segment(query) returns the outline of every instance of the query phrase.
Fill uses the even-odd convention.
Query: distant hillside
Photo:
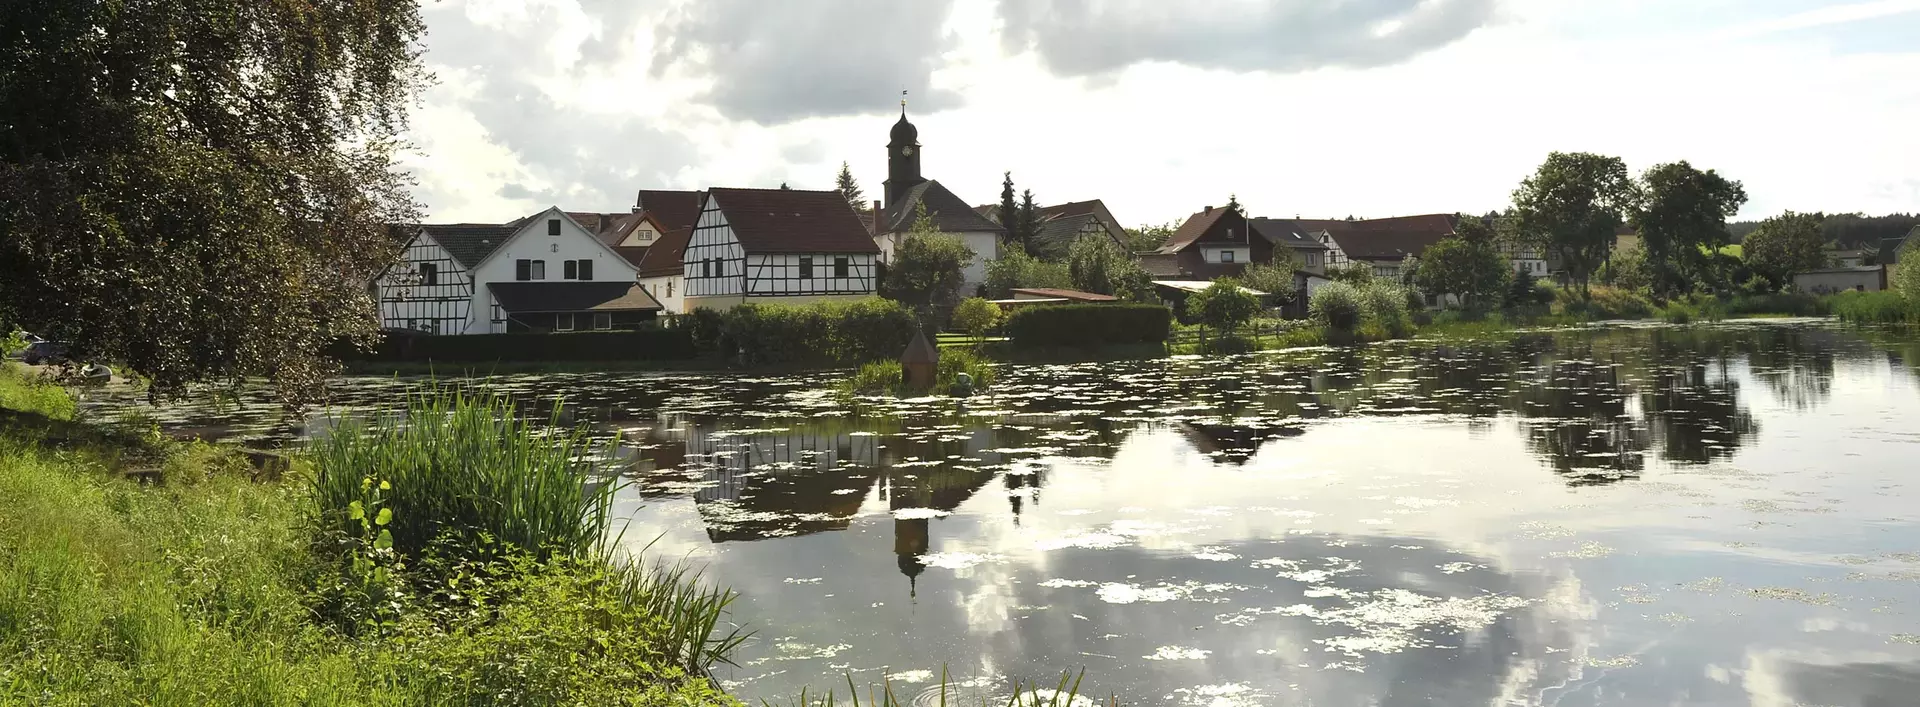
[[[1877,243],[1882,240],[1907,234],[1920,222],[1920,214],[1891,214],[1883,216],[1868,216],[1854,212],[1853,214],[1815,214],[1822,218],[1822,232],[1827,240],[1838,243],[1845,248],[1857,248],[1869,243]],[[1760,225],[1760,221],[1742,221],[1728,223],[1729,230],[1735,242],[1741,240]]]

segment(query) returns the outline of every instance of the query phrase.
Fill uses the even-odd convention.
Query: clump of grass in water
[[[1018,681],[1014,681],[1012,694],[1003,702],[981,698],[978,704],[985,707],[998,704],[1007,707],[1075,707],[1083,703],[1079,696],[1080,685],[1085,671],[1079,673],[1065,672],[1053,690],[1043,690],[1037,681],[1023,687]],[[860,701],[860,692],[849,674],[847,680],[848,694],[846,704],[852,707],[903,707],[920,702],[914,699],[902,700],[894,694],[890,679],[884,677],[878,691],[869,685],[866,702]],[[840,704],[836,693],[812,694],[803,689],[801,694],[787,702],[792,707],[836,707]],[[949,691],[953,683],[943,666],[936,705],[946,707],[949,703]],[[1115,706],[1119,704],[1117,698],[1109,697],[1105,704]],[[775,707],[774,703],[762,699],[762,707]],[[955,707],[961,706],[958,695],[954,695]]]
[[[619,602],[663,623],[666,638],[657,648],[688,671],[703,672],[715,662],[724,662],[748,636],[736,628],[721,636],[721,619],[737,595],[730,590],[701,586],[699,574],[680,564],[625,562],[617,553],[617,536],[608,536],[616,483],[594,483],[593,448],[583,427],[564,432],[558,403],[544,428],[522,415],[510,396],[428,387],[409,394],[406,409],[370,419],[342,421],[311,449],[316,473],[313,486],[316,521],[322,536],[356,538],[385,530],[369,547],[405,559],[450,555],[437,563],[449,577],[477,568],[487,572],[514,565],[516,555],[530,558],[534,569],[588,565],[607,568],[596,580],[615,587]],[[453,593],[447,587],[427,586],[420,594]],[[377,529],[368,526],[368,516],[378,513]],[[443,578],[413,577],[434,584]]]

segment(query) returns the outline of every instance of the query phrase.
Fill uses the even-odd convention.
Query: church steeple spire
[[[920,146],[917,140],[919,130],[909,121],[906,110],[905,90],[901,102],[901,116],[891,129],[888,147],[888,178],[883,184],[885,207],[892,208],[899,197],[915,186],[926,180],[921,176],[920,161]]]

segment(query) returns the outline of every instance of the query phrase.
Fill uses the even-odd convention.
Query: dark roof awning
[[[509,313],[608,312],[621,311],[656,311],[664,308],[634,282],[606,281],[602,282],[497,282],[486,285],[501,309]]]

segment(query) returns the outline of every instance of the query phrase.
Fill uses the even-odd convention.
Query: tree
[[[1788,211],[1780,216],[1767,219],[1744,240],[1742,251],[1744,260],[1756,274],[1766,279],[1774,290],[1786,287],[1793,274],[1826,267],[1825,240],[1820,233],[1819,220],[1815,215]]]
[[[886,272],[884,284],[887,296],[913,307],[924,321],[934,307],[944,307],[957,303],[963,281],[963,272],[974,260],[976,253],[958,237],[941,232],[927,213],[923,203],[916,206],[916,218],[896,250]]]
[[[0,3],[0,34],[9,38],[0,69],[0,244],[0,320],[68,342],[75,359],[118,362],[149,378],[153,398],[183,393],[190,384],[268,376],[290,405],[312,399],[338,366],[321,353],[340,338],[369,343],[379,327],[368,285],[399,253],[392,225],[419,220],[395,155],[412,98],[426,77],[418,57],[424,28],[417,3],[263,3],[256,0],[178,0],[166,3],[45,2]]]
[[[1173,223],[1158,225],[1150,225],[1133,228],[1124,229],[1126,246],[1130,252],[1139,253],[1153,251],[1161,248],[1177,229],[1178,224]]]
[[[1369,263],[1358,261],[1351,261],[1342,265],[1332,266],[1327,269],[1327,275],[1330,280],[1358,285],[1364,285],[1371,282],[1374,278],[1373,268]]]
[[[1146,299],[1151,293],[1150,277],[1138,263],[1109,238],[1102,236],[1084,236],[1075,240],[1070,246],[1067,258],[1068,271],[1074,288],[1082,291],[1110,295],[1124,299]]]
[[[973,297],[962,300],[953,311],[953,325],[975,337],[977,343],[984,339],[985,333],[1001,321],[1002,311],[998,306],[982,298]]]
[[[1015,196],[1014,184],[1009,171],[1004,173],[997,218],[1002,227],[1006,229],[1008,240],[1018,243],[1017,227],[1019,212]]]
[[[1190,296],[1184,305],[1188,314],[1216,332],[1229,333],[1251,321],[1262,309],[1257,297],[1242,287],[1240,282],[1232,278],[1222,278],[1213,281],[1209,286]]]
[[[1039,288],[1072,289],[1074,285],[1067,264],[1047,261],[1031,256],[1015,244],[1002,251],[999,257],[987,263],[984,286],[989,297],[1002,298],[1011,297],[1013,288]]]
[[[836,188],[851,207],[857,210],[863,210],[864,192],[851,172],[848,163],[844,161],[836,178]]]
[[[1032,191],[1028,189],[1023,191],[1016,221],[1016,226],[1013,230],[1014,241],[1029,252],[1033,252],[1034,241],[1039,229],[1038,211]]]
[[[1241,216],[1245,217],[1246,213],[1243,205],[1237,201],[1237,194],[1230,194],[1229,201],[1226,206],[1226,210]]]
[[[785,182],[783,181],[778,188],[781,190],[790,190],[790,186]]]
[[[1464,235],[1446,238],[1427,248],[1415,270],[1415,281],[1420,290],[1428,293],[1456,295],[1467,306],[1483,305],[1490,300],[1496,301],[1507,287],[1513,270],[1502,256],[1493,240],[1477,232],[1471,241]]]
[[[1717,288],[1726,287],[1724,274],[1717,272],[1711,255],[1731,241],[1726,223],[1748,199],[1740,182],[1728,180],[1711,170],[1702,172],[1684,161],[1656,166],[1646,171],[1640,180],[1638,201],[1629,221],[1641,235],[1653,288],[1658,296],[1690,292],[1696,282]]]
[[[1286,260],[1278,260],[1273,263],[1257,263],[1247,266],[1242,272],[1239,279],[1249,288],[1269,294],[1275,304],[1283,304],[1292,301],[1296,295],[1295,284],[1295,271],[1299,269],[1297,262]],[[1277,248],[1276,254],[1291,253],[1291,249]]]
[[[1920,261],[1910,261],[1906,263],[1896,264],[1892,268],[1890,288],[1900,294],[1907,302],[1910,312],[1920,311]]]
[[[1554,152],[1513,194],[1513,206],[1507,218],[1519,242],[1553,252],[1566,267],[1570,277],[1586,295],[1591,276],[1607,258],[1628,206],[1633,202],[1633,187],[1625,166],[1619,158],[1591,154]]]
[[[1615,253],[1596,275],[1604,283],[1612,287],[1636,291],[1653,287],[1655,283],[1654,266],[1649,262],[1646,248],[1631,248]]]

